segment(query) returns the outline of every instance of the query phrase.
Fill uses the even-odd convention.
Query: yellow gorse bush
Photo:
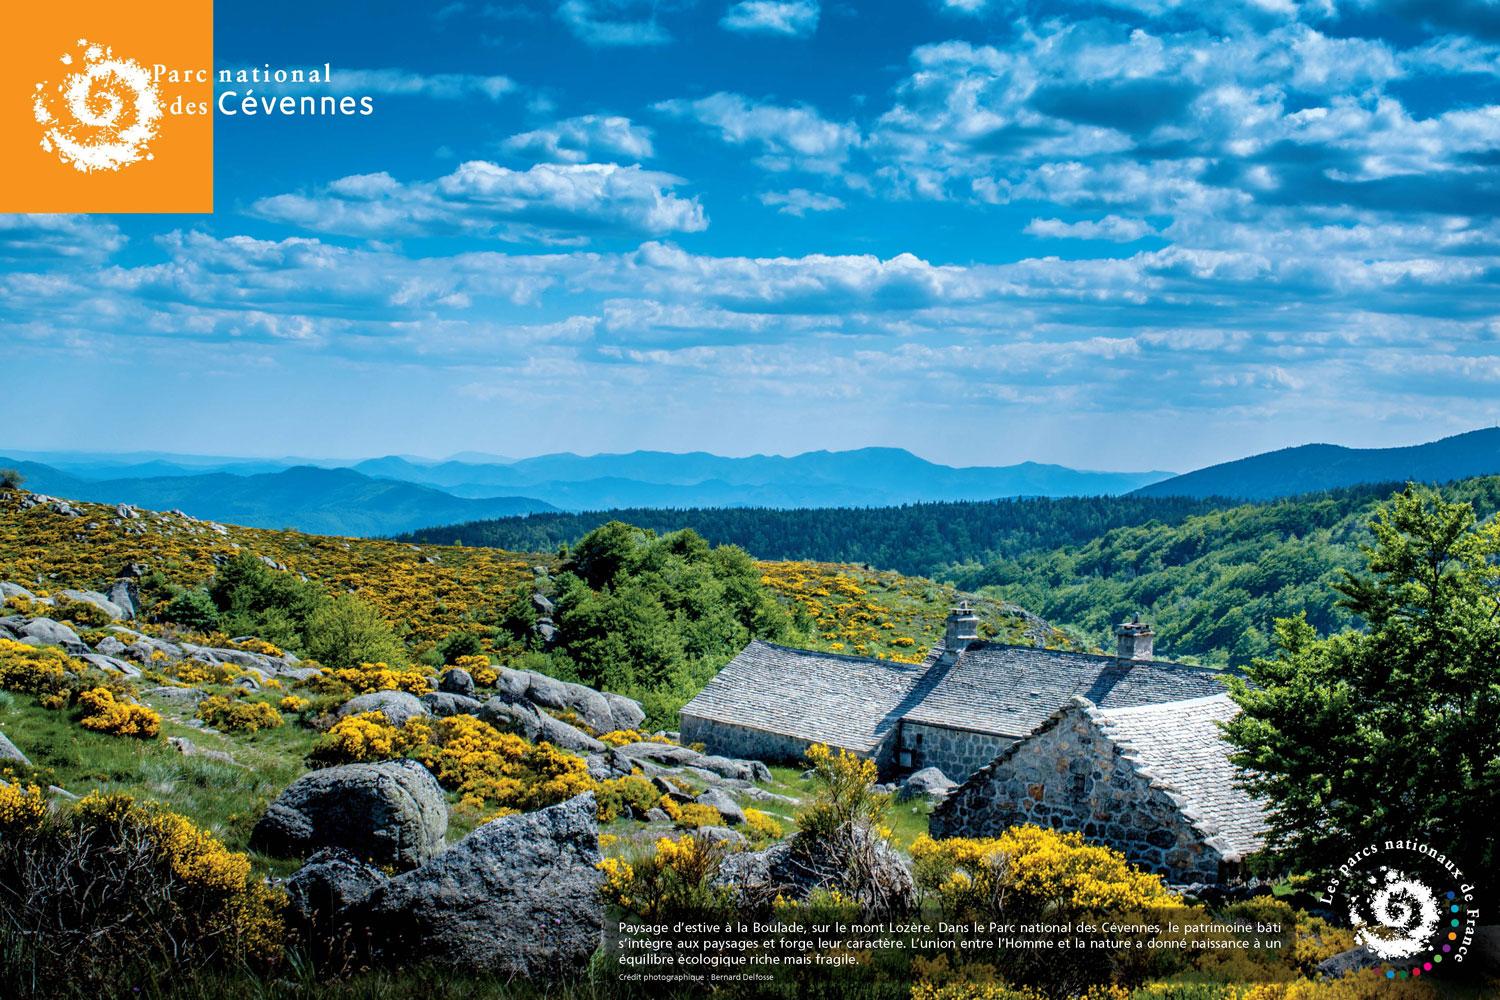
[[[307,708],[309,701],[305,698],[295,695],[287,695],[280,699],[278,704],[281,711],[287,713],[297,713],[302,711]]]
[[[783,835],[784,831],[781,824],[763,811],[752,808],[744,809],[746,831],[752,840],[779,840]]]
[[[204,699],[198,706],[196,717],[213,727],[225,732],[254,733],[261,729],[276,728],[284,725],[284,719],[274,707],[264,702],[251,702],[215,695]]]
[[[936,892],[943,909],[951,914],[965,915],[990,912],[998,899],[1029,906],[1058,904],[1071,911],[1127,910],[1179,905],[1158,876],[1134,869],[1119,851],[1086,843],[1078,833],[1062,833],[1033,826],[1008,828],[1000,837],[979,839],[961,838],[938,840],[922,834],[911,847],[915,878],[920,888]]]
[[[397,690],[419,695],[432,691],[435,685],[431,674],[421,669],[406,669],[394,668],[385,663],[367,663],[355,668],[343,668],[328,670],[308,682],[314,689],[324,693],[339,694],[349,693],[360,694],[391,690]]]
[[[153,739],[159,734],[161,718],[157,712],[149,707],[118,699],[107,687],[97,687],[81,692],[77,700],[85,713],[79,723],[89,730],[116,735],[147,739]]]
[[[728,898],[727,891],[712,884],[723,857],[722,848],[689,835],[674,838],[664,837],[657,840],[651,853],[630,859],[607,858],[596,866],[606,875],[601,891],[605,900],[644,917],[655,917],[667,913],[707,910],[724,904]]]
[[[24,786],[17,782],[0,782],[0,834],[12,835],[34,830],[40,827],[47,814],[47,800],[41,788],[34,784]]]
[[[37,647],[7,639],[0,639],[0,688],[11,691],[42,695],[58,691],[65,686],[67,673],[78,670],[78,664],[56,647]]]
[[[137,802],[127,795],[93,793],[78,802],[71,814],[72,823],[120,834],[130,832],[146,835],[154,844],[174,880],[198,895],[193,918],[203,921],[205,933],[233,935],[250,955],[264,962],[279,959],[285,938],[282,914],[286,897],[252,876],[250,860],[246,855],[229,850],[221,841],[178,814]]]

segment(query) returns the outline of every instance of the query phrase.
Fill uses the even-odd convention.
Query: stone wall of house
[[[1081,833],[1091,840],[1118,849],[1133,862],[1176,883],[1217,882],[1221,876],[1221,855],[1185,818],[1180,807],[1167,792],[1139,774],[1115,744],[1103,737],[1083,709],[1068,709],[1055,724],[1025,740],[941,804],[932,815],[929,826],[934,837],[993,837],[1012,825],[1031,824]]]
[[[1009,738],[905,721],[900,726],[900,754],[897,762],[902,769],[914,771],[926,767],[937,767],[951,780],[962,783],[978,770],[991,762],[1014,741]]]
[[[759,760],[771,763],[799,764],[813,741],[707,719],[683,712],[680,717],[680,737],[683,744],[702,743],[707,753],[729,757]],[[894,740],[887,740],[873,756],[882,772],[891,766],[894,758]],[[861,757],[871,755],[856,751]]]

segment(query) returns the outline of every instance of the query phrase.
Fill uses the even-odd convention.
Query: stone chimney
[[[1154,632],[1149,624],[1142,623],[1138,614],[1132,620],[1120,623],[1115,629],[1117,640],[1117,660],[1123,663],[1142,661],[1149,661],[1153,660]]]
[[[978,626],[979,620],[968,600],[960,600],[958,604],[950,610],[946,623],[943,645],[948,658],[954,658],[972,643],[978,640]]]

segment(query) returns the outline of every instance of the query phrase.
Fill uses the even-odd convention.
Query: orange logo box
[[[213,211],[213,0],[44,0],[10,6],[3,19],[7,42],[0,66],[0,162],[5,163],[6,182],[0,186],[0,212],[208,213]]]

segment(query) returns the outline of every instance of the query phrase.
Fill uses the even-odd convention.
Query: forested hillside
[[[529,551],[554,551],[614,519],[661,533],[689,528],[716,544],[735,544],[763,559],[794,559],[863,564],[919,575],[949,574],[955,565],[977,564],[1036,550],[1083,543],[1117,527],[1159,521],[1168,525],[1224,505],[1221,500],[1127,497],[1034,498],[918,504],[883,508],[829,508],[786,510],[757,508],[633,509],[580,513],[543,513],[420,530],[401,537],[403,541],[490,547]]]
[[[1359,547],[1372,541],[1368,526],[1375,505],[1395,491],[1394,487],[1343,490],[1263,504],[1249,504],[1189,517],[1177,525],[1154,524],[1114,529],[1085,544],[1023,554],[955,574],[955,580],[962,588],[975,588],[1017,602],[1056,623],[1075,627],[1099,642],[1123,612],[1138,612],[1157,626],[1157,653],[1239,666],[1271,653],[1274,619],[1302,614],[1323,634],[1360,623],[1339,605],[1332,586],[1363,561]],[[1483,477],[1445,486],[1440,492],[1447,499],[1471,502],[1481,520],[1500,510],[1500,477]]]

